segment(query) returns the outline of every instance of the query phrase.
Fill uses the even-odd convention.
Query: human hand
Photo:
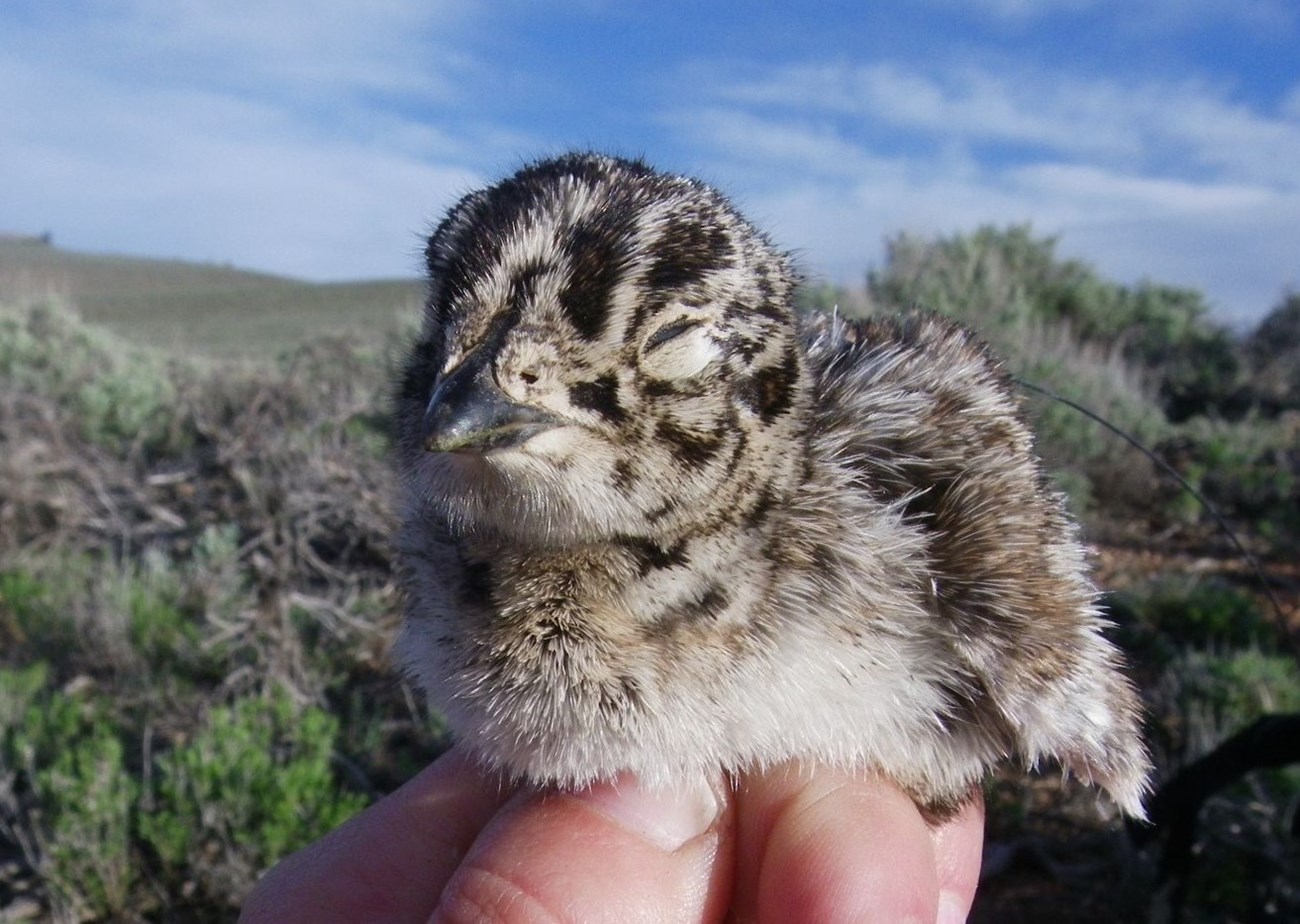
[[[286,859],[264,877],[244,905],[242,924],[375,922],[564,921],[943,922],[964,920],[974,895],[981,859],[983,808],[978,800],[949,822],[931,829],[905,795],[889,782],[821,768],[782,767],[729,784],[721,778],[682,793],[643,791],[630,777],[579,793],[512,789],[453,750],[398,790],[319,841]]]

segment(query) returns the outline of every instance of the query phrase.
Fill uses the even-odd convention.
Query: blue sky
[[[211,0],[4,0],[0,13],[0,231],[53,234],[66,247],[224,262],[317,280],[418,273],[421,236],[457,196],[538,156],[580,146],[645,157],[658,166],[703,177],[721,187],[815,279],[856,284],[882,257],[882,240],[899,231],[933,234],[1025,221],[1121,282],[1146,278],[1204,289],[1223,321],[1255,319],[1300,283],[1300,4],[1287,0],[934,0],[726,4],[429,0],[264,0],[258,4]]]

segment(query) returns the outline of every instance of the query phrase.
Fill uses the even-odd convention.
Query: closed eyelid
[[[657,330],[646,340],[644,349],[651,350],[669,341],[691,329],[704,323],[703,319],[693,318],[684,318],[664,325]]]

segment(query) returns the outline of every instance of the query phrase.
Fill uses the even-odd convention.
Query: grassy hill
[[[339,283],[313,283],[221,265],[169,260],[83,253],[61,249],[43,238],[0,235],[0,301],[16,301],[49,293],[74,306],[85,320],[108,327],[129,342],[208,356],[265,358],[317,333],[351,330],[364,339],[378,339],[418,311],[424,285],[418,280],[395,279]]]

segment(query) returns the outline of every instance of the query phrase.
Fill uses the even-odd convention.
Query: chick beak
[[[423,446],[429,452],[486,452],[520,445],[532,436],[559,423],[559,419],[546,411],[516,402],[503,393],[492,376],[490,364],[478,358],[471,358],[437,383],[425,412],[423,422]]]

